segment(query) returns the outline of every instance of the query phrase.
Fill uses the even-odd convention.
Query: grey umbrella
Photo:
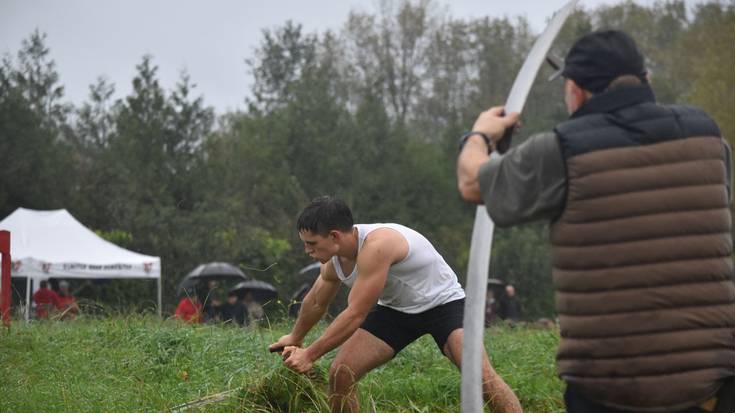
[[[205,282],[211,280],[223,280],[244,281],[250,278],[234,265],[224,262],[212,262],[210,263],[202,264],[198,266],[186,275],[183,280],[179,283],[177,294],[182,295],[186,289],[193,287],[200,281]]]
[[[248,280],[239,283],[230,289],[229,292],[237,294],[241,298],[245,296],[249,292],[251,293],[254,300],[261,303],[273,300],[278,297],[278,293],[275,287],[271,284],[263,281],[255,280]]]

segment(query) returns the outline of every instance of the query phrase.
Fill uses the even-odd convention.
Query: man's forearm
[[[469,138],[458,159],[457,166],[458,185],[460,193],[463,199],[469,202],[478,203],[483,203],[478,177],[479,170],[482,164],[488,161],[489,157],[487,154],[487,146],[480,136],[474,136]]]
[[[305,349],[312,360],[317,360],[325,354],[341,345],[360,327],[367,314],[358,313],[349,307],[339,314],[320,337]]]
[[[328,303],[321,304],[314,300],[307,297],[303,302],[296,321],[292,330],[291,334],[296,337],[300,338],[302,340],[315,324],[321,319],[328,309]]]

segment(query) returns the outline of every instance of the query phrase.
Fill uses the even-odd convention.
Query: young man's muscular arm
[[[306,335],[311,329],[324,315],[339,289],[341,282],[337,276],[331,261],[321,265],[320,275],[314,283],[312,287],[304,298],[296,321],[292,330],[288,335],[283,336],[276,342],[269,346],[269,350],[274,351],[278,351],[288,346],[301,346]]]
[[[346,341],[360,326],[369,312],[376,303],[384,287],[389,268],[392,264],[399,261],[405,257],[408,251],[408,245],[402,235],[395,231],[388,229],[377,229],[365,241],[357,259],[358,274],[349,296],[347,308],[340,313],[325,331],[320,338],[304,349],[289,347],[284,351],[284,357],[290,355],[285,362],[288,367],[299,372],[305,372],[309,370],[315,361],[328,352],[336,348]]]

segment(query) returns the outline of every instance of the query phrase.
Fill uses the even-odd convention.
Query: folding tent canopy
[[[27,277],[26,302],[26,319],[29,317],[31,281],[50,278],[107,279],[156,279],[158,289],[157,296],[159,317],[161,313],[161,268],[160,257],[144,255],[120,247],[100,237],[78,221],[66,209],[43,211],[19,208],[0,222],[0,230],[7,230],[11,232],[12,277]]]

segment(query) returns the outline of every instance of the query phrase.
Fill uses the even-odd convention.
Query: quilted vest
[[[691,107],[657,105],[648,85],[622,87],[591,98],[573,117],[555,128],[567,169],[568,188],[565,209],[551,227],[553,274],[561,335],[556,364],[561,377],[587,398],[609,407],[640,412],[669,412],[692,407],[715,395],[723,378],[735,376],[735,285],[733,281],[731,218],[727,185],[726,152],[716,123],[700,110]]]

